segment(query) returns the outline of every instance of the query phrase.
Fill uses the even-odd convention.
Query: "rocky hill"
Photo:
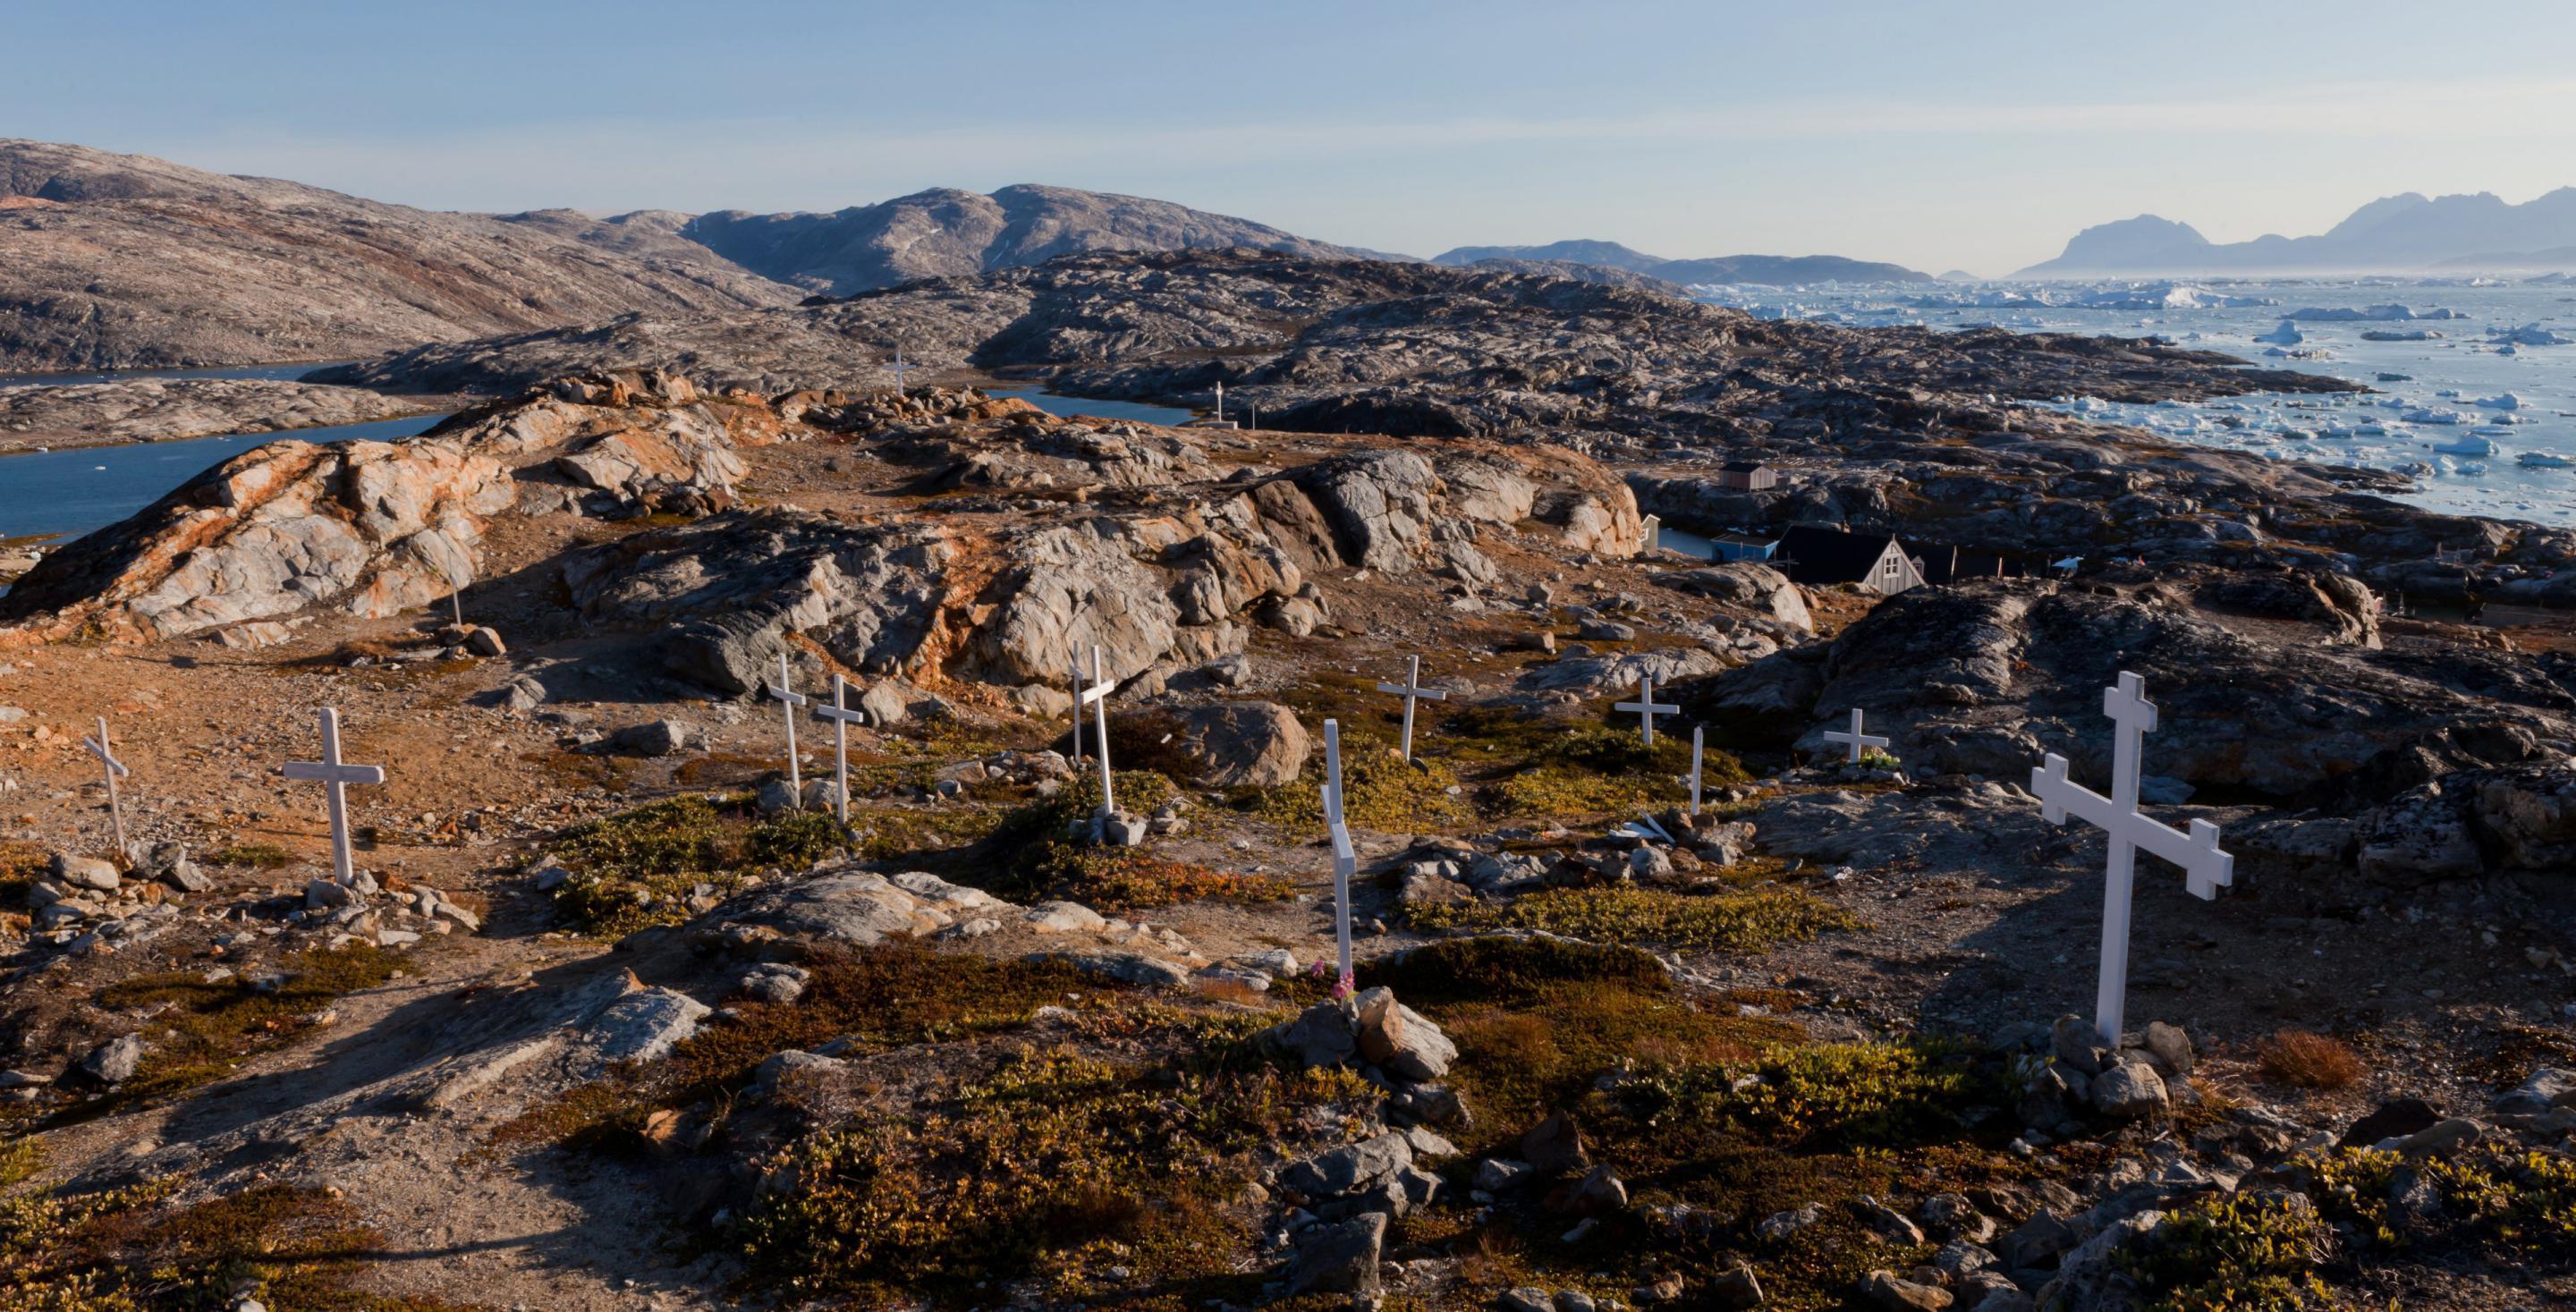
[[[1317,258],[1359,258],[1361,253],[1305,239],[1265,225],[1151,199],[1024,183],[986,194],[940,188],[830,213],[754,214],[736,210],[699,216],[679,228],[677,233],[758,274],[830,294],[847,295],[921,278],[964,275],[1040,263],[1059,255],[1081,252],[1239,247]]]
[[[403,346],[596,319],[630,312],[699,313],[792,303],[795,290],[750,273],[651,222],[598,221],[563,212],[502,216],[437,213],[373,202],[290,182],[218,175],[153,159],[22,140],[0,140],[0,371],[118,368],[344,358]]]

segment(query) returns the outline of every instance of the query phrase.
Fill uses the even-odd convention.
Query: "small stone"
[[[507,648],[498,632],[488,627],[474,626],[467,636],[465,646],[473,655],[489,658],[496,658],[507,654]]]
[[[1289,1294],[1322,1293],[1350,1294],[1365,1297],[1376,1295],[1381,1286],[1381,1260],[1388,1217],[1381,1212],[1364,1212],[1341,1221],[1311,1226],[1297,1234],[1287,1273]]]
[[[2494,1109],[2500,1113],[2541,1114],[2558,1107],[2576,1107],[2576,1071],[2544,1067],[2535,1070],[2523,1083],[2495,1100]]]
[[[2144,1037],[2145,1047],[2160,1074],[2169,1077],[2190,1074],[2196,1062],[2196,1052],[2186,1032],[2179,1027],[2159,1021],[2147,1025]]]
[[[1766,1296],[1754,1269],[1750,1264],[1740,1263],[1709,1282],[1708,1290],[1711,1298],[1719,1307],[1733,1309],[1750,1309],[1763,1304]]]
[[[1600,1214],[1618,1211],[1626,1207],[1628,1200],[1628,1191],[1611,1166],[1604,1164],[1596,1166],[1576,1183],[1568,1198],[1567,1210],[1580,1214]]]
[[[635,725],[619,730],[610,741],[614,749],[627,754],[646,757],[666,757],[686,751],[690,740],[687,726],[679,722],[663,719]]]
[[[1580,1290],[1566,1289],[1557,1292],[1553,1300],[1554,1312],[1596,1312],[1596,1304],[1590,1295]]]
[[[1926,1241],[1923,1232],[1911,1219],[1869,1195],[1862,1195],[1854,1200],[1853,1207],[1864,1226],[1880,1239],[1889,1243],[1907,1246],[1919,1245]]]
[[[1499,1194],[1525,1181],[1532,1169],[1525,1163],[1501,1158],[1490,1158],[1480,1163],[1472,1180],[1472,1188]]]
[[[1860,1294],[1873,1305],[1889,1312],[1940,1312],[1951,1305],[1954,1297],[1946,1290],[1905,1280],[1886,1270],[1871,1271],[1860,1284]]]
[[[2106,1051],[2100,1046],[2098,1033],[2090,1021],[2080,1016],[2069,1014],[2057,1019],[2051,1031],[2052,1048],[2058,1059],[2089,1076],[2102,1072],[2106,1064]]]
[[[1519,1287],[1507,1291],[1496,1298],[1496,1306],[1499,1312],[1553,1312],[1553,1301],[1547,1291],[1536,1287]]]
[[[2105,1114],[2125,1119],[2137,1119],[2165,1109],[2169,1101],[2168,1090],[2162,1078],[2146,1062],[2131,1062],[2105,1071],[2092,1081],[2090,1093],[2094,1106]]]
[[[757,792],[756,805],[763,815],[778,816],[796,809],[800,800],[799,791],[784,779],[771,779],[764,782]]]
[[[56,881],[71,887],[103,892],[114,892],[120,887],[121,878],[116,867],[108,861],[66,853],[57,853],[52,856],[51,873]]]
[[[329,879],[315,878],[308,881],[305,892],[308,907],[316,910],[349,907],[356,903],[358,895],[355,889]]]
[[[208,891],[213,887],[213,881],[193,862],[183,857],[172,864],[161,876],[163,882],[184,892],[196,893]]]
[[[1810,1204],[1796,1209],[1773,1213],[1757,1225],[1756,1237],[1767,1244],[1781,1244],[1822,1218],[1818,1205]]]
[[[108,1041],[95,1048],[81,1060],[81,1069],[101,1083],[112,1086],[120,1084],[134,1075],[145,1052],[145,1045],[140,1033],[125,1035]]]

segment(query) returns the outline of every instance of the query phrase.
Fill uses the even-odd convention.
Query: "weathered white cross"
[[[1857,763],[1866,750],[1886,747],[1890,741],[1888,737],[1869,735],[1863,731],[1864,713],[1859,707],[1851,709],[1848,731],[1828,731],[1822,735],[1825,741],[1848,744],[1847,763]]]
[[[2194,819],[2187,835],[2138,811],[2143,733],[2156,728],[2157,709],[2144,698],[2142,679],[2125,670],[2104,694],[2104,712],[2116,725],[2112,795],[2107,798],[2069,780],[2067,759],[2052,752],[2032,774],[2032,788],[2049,823],[2063,825],[2070,813],[2105,830],[2109,844],[2096,1026],[2106,1046],[2118,1046],[2123,1029],[2135,850],[2140,847],[2186,870],[2188,891],[2204,900],[2214,898],[2217,888],[2232,884],[2232,856],[2219,849],[2220,829],[2206,820]]]
[[[1691,767],[1689,778],[1689,815],[1695,818],[1699,814],[1702,791],[1702,763],[1704,743],[1704,726],[1693,726]]]
[[[95,738],[84,739],[83,746],[102,763],[117,852],[122,856],[127,850],[126,832],[122,821],[119,779],[130,773],[129,768],[114,756],[106,720],[101,716],[96,720],[97,729]]]
[[[893,362],[889,369],[895,376],[896,382],[895,389],[899,397],[905,394],[904,375],[916,367],[906,365],[902,358],[900,345],[898,342],[894,349]]]
[[[782,649],[778,655],[779,680],[767,690],[781,703],[785,728],[786,754],[791,792],[791,806],[801,810],[802,800],[801,770],[799,761],[796,727],[797,709],[808,704],[809,699],[793,690],[788,654]]]
[[[335,876],[344,885],[354,881],[345,787],[350,784],[381,785],[386,777],[382,767],[345,764],[342,758],[338,715],[335,708],[323,707],[317,713],[323,745],[322,759],[314,762],[289,761],[281,769],[285,778],[324,784],[330,826]]]
[[[1224,416],[1224,388],[1221,378],[1215,385],[1215,421],[1222,423]]]
[[[836,817],[843,826],[848,824],[848,799],[846,738],[849,725],[862,722],[865,713],[846,704],[846,677],[836,671],[833,677],[833,691],[831,705],[817,705],[813,711],[817,717],[832,722],[835,736],[835,779]]]
[[[1375,687],[1382,693],[1401,696],[1405,703],[1402,731],[1402,758],[1410,763],[1416,704],[1416,700],[1445,701],[1445,691],[1428,690],[1419,686],[1419,656],[1408,657],[1408,677],[1402,686],[1380,680]]]
[[[1104,821],[1115,813],[1114,790],[1109,744],[1106,702],[1114,687],[1105,677],[1105,667],[1101,648],[1095,644],[1092,655],[1092,684],[1081,689],[1077,708],[1087,704],[1095,707],[1097,731],[1096,748],[1101,778],[1102,806],[1099,814]]]
[[[1342,773],[1338,747],[1338,721],[1329,718],[1325,724],[1328,781],[1321,790],[1321,800],[1331,840],[1334,884],[1338,967],[1336,996],[1347,996],[1355,985],[1351,940],[1351,886],[1356,870],[1355,854],[1344,817]]]
[[[1640,674],[1641,691],[1639,701],[1614,703],[1614,709],[1623,712],[1635,712],[1640,715],[1643,741],[1650,748],[1655,738],[1654,717],[1663,714],[1677,714],[1682,709],[1676,705],[1656,703],[1653,698],[1653,685],[1651,674]]]

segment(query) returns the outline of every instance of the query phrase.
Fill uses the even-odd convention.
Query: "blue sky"
[[[2576,3],[2059,3],[1359,4],[671,3],[192,4],[14,1],[0,11],[0,132],[162,156],[199,167],[282,176],[391,201],[448,209],[831,209],[929,187],[1045,182],[1162,197],[1349,244],[1427,255],[1454,245],[1604,237],[1667,256],[1832,253],[1996,274],[2050,256],[2080,226],[2150,211],[2191,222],[2216,241],[2320,231],[2366,200],[2401,191],[2494,191],[2517,202],[2576,179]]]

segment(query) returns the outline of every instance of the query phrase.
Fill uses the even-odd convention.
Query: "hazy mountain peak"
[[[2185,276],[2216,274],[2417,272],[2469,261],[2498,271],[2552,264],[2550,253],[2576,244],[2576,188],[2568,186],[2517,206],[2490,192],[2430,196],[2417,192],[2398,193],[2363,204],[2325,233],[2306,237],[2267,235],[2248,242],[2212,244],[2188,226],[2149,215],[2084,229],[2056,259],[2020,271],[2023,277],[2090,276]]]

